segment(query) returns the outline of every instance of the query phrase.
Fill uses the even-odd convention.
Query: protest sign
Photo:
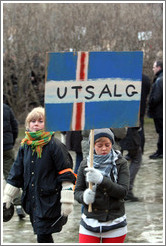
[[[131,127],[138,126],[139,122],[139,113],[142,75],[143,52],[139,51],[134,51],[132,52],[69,52],[47,53],[47,65],[45,91],[46,128],[49,131],[69,131],[100,128],[111,127],[117,128],[126,126]]]

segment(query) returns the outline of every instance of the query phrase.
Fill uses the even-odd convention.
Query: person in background
[[[151,85],[150,80],[148,76],[144,74],[142,74],[142,81],[141,92],[140,109],[140,126],[138,130],[139,136],[140,134],[140,140],[138,137],[141,146],[142,154],[144,153],[145,140],[144,125],[144,119],[146,112],[147,105],[147,101],[150,90]],[[131,158],[128,152],[125,158],[130,161],[131,159]]]
[[[129,162],[130,180],[130,184],[128,193],[125,198],[125,200],[128,200],[133,202],[138,201],[139,201],[138,197],[134,196],[133,192],[134,184],[135,179],[138,172],[140,168],[142,161],[142,157],[141,140],[139,132],[140,127],[132,127],[128,128],[126,136],[122,140],[121,139],[119,143],[121,147],[121,152],[123,153],[124,150],[128,151],[128,156],[131,158],[126,158],[126,155],[125,157]]]
[[[22,198],[22,205],[26,213],[29,214],[31,223],[35,234],[37,234],[37,243],[53,243],[52,233],[58,232],[62,230],[62,226],[67,222],[67,218],[73,208],[74,198],[73,189],[76,179],[72,169],[72,164],[67,154],[63,151],[64,145],[59,140],[54,137],[54,132],[45,132],[44,128],[45,126],[45,111],[43,107],[36,107],[27,116],[25,122],[26,129],[25,136],[21,143],[17,157],[11,168],[4,191],[3,203],[6,207],[6,209],[10,208],[12,202],[21,187],[23,191]]]
[[[15,158],[14,156],[14,152],[13,148],[15,144],[15,142],[18,136],[18,121],[17,121],[13,111],[6,103],[3,103],[3,173],[5,181],[6,181],[10,170]],[[22,219],[26,216],[22,208],[21,203],[21,194],[20,192],[14,201],[14,205],[16,205],[16,211],[19,218]],[[4,97],[5,102],[7,100],[5,96]]]
[[[140,112],[140,125],[141,126],[137,127],[128,128],[126,137],[120,140],[121,149],[122,153],[125,149],[129,152],[125,156],[129,163],[130,177],[130,184],[129,191],[125,199],[126,200],[133,201],[131,202],[139,201],[138,197],[134,196],[133,192],[134,182],[137,174],[140,168],[142,161],[142,156],[144,152],[145,139],[144,126],[144,117],[146,112],[147,100],[148,95],[150,91],[150,81],[149,77],[144,74],[142,74],[142,84],[141,91]]]
[[[83,160],[82,145],[81,147],[82,136],[81,131],[67,131],[66,134],[66,145],[67,149],[75,152],[76,154],[76,158],[74,172],[76,175],[81,162]]]
[[[114,133],[108,128],[94,129],[94,143],[93,166],[91,169],[90,164],[90,157],[88,154],[87,158],[82,161],[78,170],[76,186],[75,187],[74,196],[77,201],[83,205],[83,211],[82,213],[79,231],[79,243],[123,243],[125,239],[127,231],[127,226],[124,203],[124,198],[128,192],[129,182],[129,172],[127,162],[123,157],[119,151],[115,151],[112,147],[114,143]],[[87,211],[89,204],[92,204],[92,212]],[[89,187],[89,182],[91,182],[93,186],[92,191]]]
[[[156,131],[159,137],[158,136],[157,148],[156,152],[150,155],[149,157],[150,159],[154,159],[163,158],[163,62],[161,61],[155,61],[153,65],[154,78],[150,94],[149,98],[148,107],[148,116],[151,118],[153,118]]]

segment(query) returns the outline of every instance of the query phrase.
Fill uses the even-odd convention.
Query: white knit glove
[[[83,196],[83,201],[88,205],[94,202],[95,198],[95,192],[89,188],[88,188],[84,191]]]
[[[8,182],[5,186],[4,190],[3,203],[6,203],[6,207],[7,209],[10,208],[11,204],[12,203],[14,198],[16,197],[19,192],[20,189],[16,187],[11,185],[10,185]]]
[[[73,184],[68,182],[63,182],[62,184],[61,197],[60,202],[62,203],[61,206],[61,215],[67,216],[71,213],[73,209],[74,199]]]
[[[87,182],[91,182],[95,184],[100,184],[102,182],[103,178],[103,175],[100,173],[101,172],[93,168],[88,167],[84,169],[86,170],[84,171],[87,171],[86,176],[86,180]]]

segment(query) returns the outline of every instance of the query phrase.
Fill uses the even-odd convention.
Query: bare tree
[[[83,3],[3,3],[3,41],[4,53],[3,74],[4,94],[6,94],[9,102],[18,118],[22,122],[30,107],[41,105],[44,93],[44,86],[45,62],[46,52],[73,51],[83,50],[90,51],[128,51],[143,50],[144,54],[144,72],[152,78],[152,64],[157,55],[162,60],[163,40],[163,6],[162,2],[156,3]]]

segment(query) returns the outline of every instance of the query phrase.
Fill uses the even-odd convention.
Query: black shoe
[[[163,154],[158,154],[160,153],[156,152],[148,157],[151,159],[159,159],[163,158]]]
[[[136,197],[132,194],[134,193],[128,193],[124,199],[126,202],[127,200],[133,202],[139,201],[138,197]]]
[[[19,206],[16,206],[16,211],[19,218],[22,219],[26,217],[24,216],[26,216],[24,211],[21,205],[17,205]]]

